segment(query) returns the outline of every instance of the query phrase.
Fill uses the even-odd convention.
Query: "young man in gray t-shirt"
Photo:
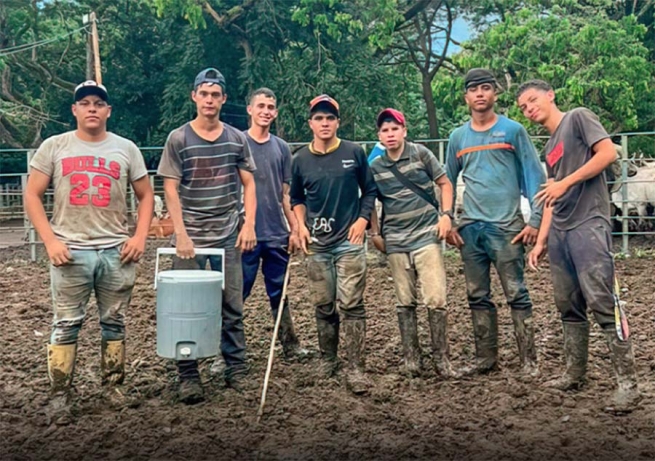
[[[530,80],[519,87],[517,98],[519,107],[527,118],[545,127],[552,134],[545,147],[548,176],[549,180],[537,197],[545,205],[543,218],[536,245],[528,256],[529,266],[535,269],[539,259],[548,247],[556,304],[560,311],[563,324],[566,370],[563,376],[550,382],[550,386],[563,390],[579,388],[585,381],[588,353],[589,324],[586,309],[591,309],[607,340],[614,370],[618,380],[618,388],[608,409],[615,411],[631,411],[640,399],[637,383],[631,342],[621,325],[616,325],[613,282],[615,278],[611,244],[611,229],[609,217],[609,198],[604,171],[616,158],[616,152],[610,138],[595,114],[584,108],[576,108],[564,113],[557,108],[553,88],[542,80]]]
[[[54,316],[52,333],[48,347],[48,372],[53,393],[51,420],[65,424],[70,418],[68,400],[76,357],[78,335],[83,323],[90,294],[95,291],[102,335],[101,350],[101,371],[103,384],[114,385],[122,383],[125,373],[125,333],[124,314],[129,304],[135,280],[135,264],[143,254],[154,206],[154,199],[143,158],[138,148],[130,141],[107,131],[107,120],[111,113],[106,87],[87,80],[75,89],[72,111],[77,123],[77,129],[48,139],[39,147],[30,164],[30,174],[25,194],[25,210],[44,243],[51,264],[50,268]],[[135,236],[129,237],[127,201],[128,184],[132,185],[139,202]],[[49,222],[41,199],[51,182],[54,189],[54,207],[52,217]],[[110,391],[109,396],[121,395]]]

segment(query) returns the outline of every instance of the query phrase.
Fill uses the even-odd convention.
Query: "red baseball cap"
[[[378,129],[379,129],[386,119],[390,118],[402,126],[406,126],[406,122],[405,117],[402,112],[392,108],[387,108],[378,113],[376,125]]]
[[[310,101],[310,114],[320,109],[324,110],[335,115],[337,117],[339,117],[339,105],[336,100],[335,100],[325,93],[316,97]]]

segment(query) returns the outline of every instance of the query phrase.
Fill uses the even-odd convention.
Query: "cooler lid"
[[[212,282],[216,281],[221,282],[223,281],[223,275],[221,272],[210,270],[168,270],[159,272],[158,277],[158,281],[187,282]]]

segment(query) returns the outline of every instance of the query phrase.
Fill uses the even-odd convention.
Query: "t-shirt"
[[[240,131],[224,123],[224,130],[214,142],[201,138],[188,123],[169,133],[158,169],[158,174],[167,178],[180,179],[179,193],[185,229],[196,247],[221,247],[238,232],[239,222],[239,168],[252,173],[256,170],[245,135]]]
[[[294,157],[292,167],[291,202],[292,206],[305,205],[307,209],[305,223],[313,238],[313,248],[317,251],[329,251],[347,240],[349,229],[360,216],[369,220],[376,198],[376,187],[363,150],[359,145],[349,141],[339,140],[338,144],[327,153],[323,154],[314,153],[311,146],[306,146],[299,150]]]
[[[106,138],[99,142],[87,142],[78,138],[74,131],[45,139],[30,162],[31,167],[51,177],[54,188],[54,207],[51,224],[54,234],[64,243],[74,249],[98,249],[111,248],[121,244],[129,238],[128,229],[127,194],[128,184],[146,176],[147,172],[142,154],[134,143],[112,133],[108,133]]]
[[[566,113],[559,125],[548,141],[545,147],[548,176],[558,181],[577,170],[590,160],[594,153],[592,147],[600,141],[609,137],[596,115],[586,108],[576,108]],[[552,226],[560,230],[570,230],[591,219],[598,217],[603,218],[609,223],[610,206],[605,171],[596,176],[573,186],[555,203],[553,211]]]
[[[448,142],[446,165],[449,179],[454,186],[461,171],[466,190],[463,195],[463,212],[458,223],[460,227],[478,221],[492,223],[504,230],[513,232],[520,231],[525,225],[520,208],[520,198],[523,194],[531,203],[531,216],[528,224],[536,228],[540,226],[543,207],[536,204],[534,197],[546,179],[536,151],[524,127],[520,124],[499,114],[497,122],[487,131],[476,131],[472,129],[470,121],[453,131]]]
[[[283,190],[283,184],[291,184],[291,153],[288,144],[278,137],[271,134],[269,139],[265,143],[260,143],[253,139],[248,133],[244,131],[257,169],[254,174],[256,186],[257,205],[256,220],[256,229],[257,241],[275,241],[288,239],[289,235],[288,227],[282,206]]]
[[[386,152],[372,161],[371,168],[378,192],[378,197],[382,204],[384,212],[384,219],[383,226],[386,249],[387,253],[409,252],[417,250],[429,244],[438,242],[435,228],[439,218],[438,213],[434,206],[403,185],[391,172],[391,166],[395,163],[400,173],[407,177],[411,182],[422,189],[436,201],[434,183],[438,178],[446,173],[435,157],[426,147],[406,141],[404,149],[397,161],[392,160]]]

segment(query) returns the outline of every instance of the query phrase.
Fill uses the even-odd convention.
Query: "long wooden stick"
[[[94,62],[94,68],[95,80],[97,84],[102,84],[102,79],[100,58],[99,49],[99,43],[97,25],[95,11],[90,14],[91,27],[92,35],[92,43]]]
[[[261,398],[259,409],[258,408],[256,423],[260,422],[262,416],[267,394],[267,390],[274,357],[275,351],[275,344],[279,329],[284,308],[284,304],[286,297],[291,265],[291,256],[286,269],[282,293],[282,295],[278,309],[273,335],[270,347],[267,367],[265,375]]]

